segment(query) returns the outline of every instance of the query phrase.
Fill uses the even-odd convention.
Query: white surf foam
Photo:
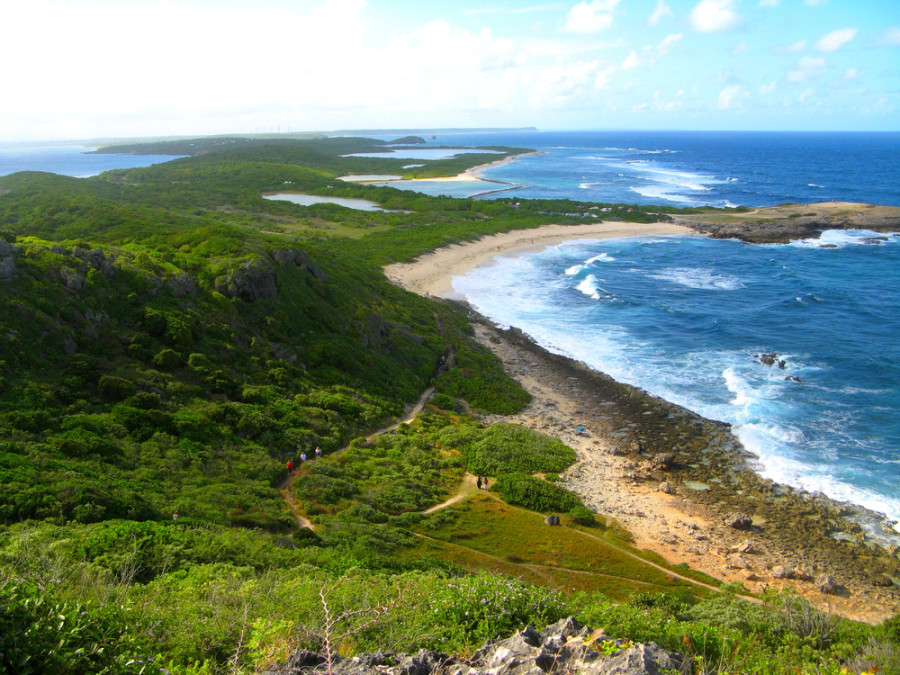
[[[856,245],[871,245],[875,243],[897,243],[898,239],[895,233],[883,233],[869,230],[853,229],[846,230],[825,230],[818,239],[805,239],[792,241],[790,245],[805,248],[841,248]]]
[[[587,296],[593,299],[598,300],[601,298],[599,286],[598,288],[596,277],[594,275],[588,274],[575,288]]]
[[[586,266],[595,262],[614,262],[615,258],[604,252],[592,257],[585,261]]]
[[[739,278],[733,276],[718,274],[712,270],[703,268],[670,268],[649,276],[657,279],[667,281],[690,288],[704,290],[714,290],[731,291],[745,287]]]

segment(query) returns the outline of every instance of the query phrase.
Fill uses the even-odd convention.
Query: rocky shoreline
[[[864,229],[883,233],[900,232],[900,207],[841,202],[825,202],[814,204],[789,204],[745,210],[718,209],[694,214],[679,214],[671,216],[671,221],[705,235],[717,238],[734,238],[750,243],[788,243],[794,240],[819,238],[821,231],[839,229]]]
[[[900,610],[900,550],[871,541],[853,517],[859,514],[857,508],[771,482],[753,471],[754,457],[745,451],[727,424],[711,421],[632,386],[620,383],[576,361],[545,351],[517,328],[501,329],[463,303],[458,303],[472,318],[478,338],[499,356],[508,372],[536,397],[530,407],[512,420],[556,436],[576,449],[579,461],[564,475],[565,485],[582,496],[588,506],[621,522],[635,537],[637,546],[655,551],[671,563],[682,563],[726,581],[739,581],[752,592],[791,587],[820,608],[865,621],[879,622]]]

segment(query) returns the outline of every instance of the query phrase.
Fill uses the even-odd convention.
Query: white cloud
[[[665,37],[657,46],[657,54],[660,56],[667,54],[671,47],[678,43],[682,39],[683,35],[680,33],[675,34],[671,34]]]
[[[889,45],[900,46],[900,27],[895,26],[886,29],[877,40],[877,44],[882,45]]]
[[[624,60],[621,67],[624,70],[632,69],[638,67],[641,63],[641,61],[636,52],[637,51],[632,50],[628,56]]]
[[[808,57],[802,57],[794,66],[794,68],[788,72],[788,79],[793,82],[801,83],[815,79],[822,75],[827,68],[827,64],[824,58]]]
[[[672,10],[665,4],[665,0],[658,0],[655,8],[648,20],[648,24],[651,26],[656,26],[663,17],[672,16]]]
[[[600,32],[611,27],[613,19],[612,13],[621,0],[594,0],[590,2],[582,2],[574,6],[568,14],[565,28],[569,32],[587,34]]]
[[[733,55],[742,55],[748,53],[749,48],[746,42],[742,42],[735,45],[731,50]]]
[[[777,87],[777,82],[773,80],[770,84],[764,85],[760,88],[760,94],[766,95],[775,91]]]
[[[856,68],[848,68],[844,74],[844,79],[849,80],[859,79],[863,75],[863,71]]]
[[[807,40],[800,40],[787,46],[780,46],[775,48],[774,51],[778,53],[797,53],[802,51],[806,48],[807,44]]]
[[[820,38],[814,45],[818,51],[827,52],[832,52],[837,50],[854,39],[858,31],[854,28],[846,28],[833,31]]]
[[[739,21],[739,17],[734,10],[735,0],[701,0],[694,8],[691,13],[691,24],[696,31],[704,33],[718,32],[734,27]]]
[[[717,108],[722,109],[729,109],[737,102],[742,95],[742,90],[740,86],[729,86],[721,91],[718,98]]]

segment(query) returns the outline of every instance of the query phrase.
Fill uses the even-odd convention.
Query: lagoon
[[[333,204],[352,209],[366,211],[390,211],[383,208],[376,203],[368,200],[353,198],[328,197],[295,193],[276,193],[278,194],[262,195],[266,199],[280,201],[286,201],[304,206],[310,206],[318,204]]]

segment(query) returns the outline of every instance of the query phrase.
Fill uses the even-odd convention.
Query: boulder
[[[893,582],[890,576],[886,574],[882,573],[877,573],[872,575],[870,580],[872,585],[878,587],[889,587],[893,586]]]
[[[654,456],[652,460],[652,467],[659,470],[670,470],[674,467],[676,458],[675,453],[669,452],[663,452],[665,453],[660,453]]]
[[[795,576],[795,572],[792,566],[777,565],[772,568],[772,575],[774,578],[785,579],[793,579]]]
[[[665,494],[672,494],[673,490],[671,484],[667,481],[663,481],[658,485],[657,491],[662,492]]]
[[[823,574],[815,579],[815,584],[819,591],[826,594],[832,594],[836,593],[839,587],[833,575],[829,574]]]
[[[744,513],[735,513],[730,515],[726,519],[726,524],[734,529],[743,530],[748,530],[752,528],[752,518]]]
[[[545,524],[549,526],[560,526],[560,519],[558,515],[548,515],[545,520]]]
[[[4,240],[0,239],[0,281],[10,281],[15,275],[15,260],[16,256],[19,251],[19,247],[11,244]]]

